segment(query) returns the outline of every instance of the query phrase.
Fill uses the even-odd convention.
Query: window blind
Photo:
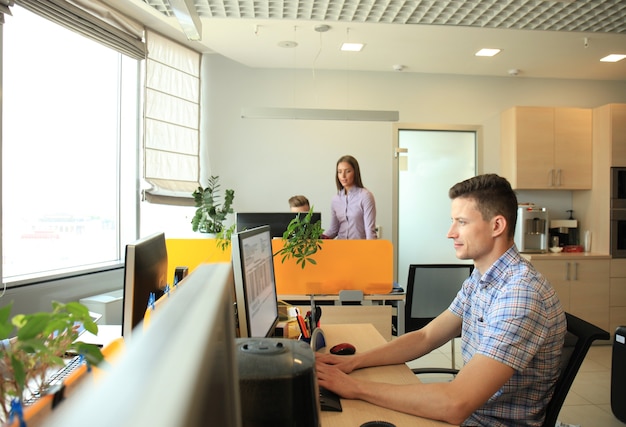
[[[178,204],[193,204],[192,192],[199,186],[199,171],[200,67],[201,54],[152,31],[147,30],[146,35],[148,50],[146,65],[146,79],[144,125],[144,178],[152,186],[144,192],[146,200],[153,203]]]
[[[139,59],[145,59],[146,48],[143,38],[144,29],[142,25],[121,14],[98,0],[0,0],[3,4],[12,1],[30,11],[90,38],[132,58]]]

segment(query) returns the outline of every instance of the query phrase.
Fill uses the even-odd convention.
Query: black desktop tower
[[[616,418],[625,423],[626,423],[626,326],[620,326],[615,330],[612,354],[611,383],[611,409]]]
[[[237,338],[236,343],[236,354],[238,362],[242,417],[242,427],[320,427],[319,396],[315,369],[315,356],[309,344],[300,341],[280,338]]]

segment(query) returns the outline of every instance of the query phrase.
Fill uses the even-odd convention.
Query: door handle
[[[568,281],[570,280],[570,276],[569,272],[570,268],[570,262],[566,262],[565,265],[565,280]]]

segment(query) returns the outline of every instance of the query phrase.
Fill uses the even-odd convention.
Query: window
[[[10,285],[27,277],[52,275],[120,262],[123,257],[121,246],[136,237],[136,210],[138,190],[137,157],[140,63],[111,49],[18,7],[11,8],[13,16],[6,15],[3,27],[2,68],[2,277]]]

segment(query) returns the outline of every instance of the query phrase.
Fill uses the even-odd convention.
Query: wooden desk
[[[321,411],[321,427],[339,427],[352,426],[357,427],[368,421],[387,421],[398,427],[413,426],[417,427],[444,426],[449,426],[449,424],[410,415],[377,406],[363,401],[341,399],[343,412],[337,412]],[[385,343],[384,339],[371,324],[356,324],[354,325],[327,325],[322,328],[324,332],[327,346],[319,351],[326,352],[335,344],[342,342],[351,342],[360,351],[365,351]],[[356,377],[376,381],[399,384],[408,384],[420,381],[405,364],[362,369],[350,374]]]
[[[374,305],[380,305],[387,301],[393,301],[396,303],[397,313],[397,335],[399,336],[405,333],[405,292],[390,292],[392,293],[380,294],[364,294],[364,301]],[[309,303],[310,305],[311,295],[305,294],[279,294],[278,299],[283,301],[296,302],[300,305],[298,302]],[[335,305],[339,305],[339,294],[325,294],[323,295],[313,295],[315,301],[333,301]]]

